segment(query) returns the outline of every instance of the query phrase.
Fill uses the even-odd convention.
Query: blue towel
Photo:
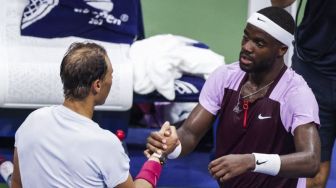
[[[140,0],[58,0],[30,0],[23,13],[21,23],[21,35],[48,38],[52,38],[74,36],[102,41],[118,43],[126,43],[131,44],[135,39],[144,39],[144,33],[141,9]]]

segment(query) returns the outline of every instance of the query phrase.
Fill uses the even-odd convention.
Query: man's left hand
[[[223,156],[221,157],[216,159],[211,162],[210,163],[208,167],[210,173],[215,179],[221,181],[219,182],[224,182],[232,178],[242,174],[255,168],[255,160],[253,154],[232,154],[230,155]]]

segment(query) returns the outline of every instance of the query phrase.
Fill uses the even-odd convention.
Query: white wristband
[[[255,157],[255,168],[253,171],[253,172],[257,172],[274,176],[278,174],[280,170],[281,162],[280,156],[277,154],[268,154],[256,153],[252,153]]]
[[[167,158],[170,159],[176,159],[181,154],[182,148],[181,144],[179,144],[174,150],[173,152],[167,155]]]

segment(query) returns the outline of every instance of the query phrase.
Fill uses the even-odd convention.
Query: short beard
[[[275,60],[276,62],[276,58],[271,58],[264,60],[256,64],[254,62],[254,66],[251,67],[251,69],[247,69],[241,66],[240,67],[244,72],[249,73],[259,73],[268,72],[274,65]]]

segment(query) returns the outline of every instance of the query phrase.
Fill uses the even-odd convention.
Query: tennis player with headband
[[[287,67],[284,63],[284,56],[293,40],[293,35],[295,26],[293,18],[284,9],[275,7],[267,7],[253,14],[247,21],[242,40],[239,61],[219,68],[210,76],[203,87],[198,104],[181,127],[177,131],[176,135],[174,131],[169,136],[158,132],[152,132],[148,139],[146,155],[148,155],[160,149],[171,158],[185,155],[191,152],[205,134],[212,126],[217,117],[218,123],[216,130],[215,158],[208,166],[210,174],[216,179],[222,188],[243,187],[255,188],[268,187],[304,188],[306,184],[306,177],[312,177],[317,173],[320,159],[320,141],[317,131],[319,123],[317,102],[312,92],[302,77]]]

